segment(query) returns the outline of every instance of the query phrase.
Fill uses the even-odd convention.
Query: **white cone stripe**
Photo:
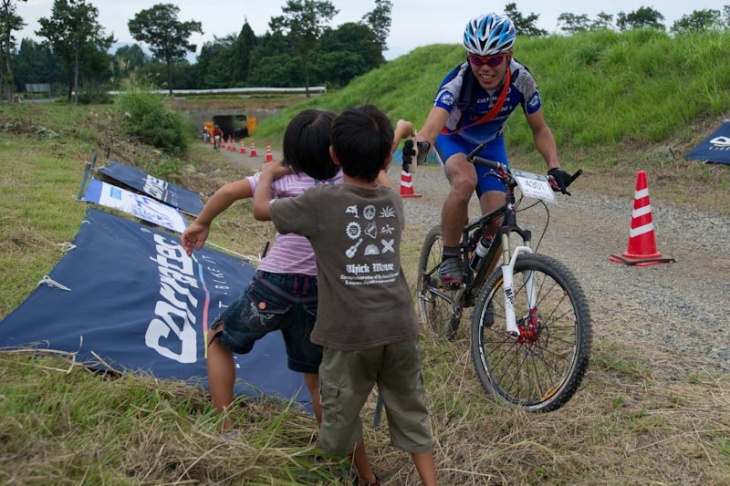
[[[635,228],[631,229],[630,232],[630,238],[632,238],[654,231],[654,227],[653,223],[648,223],[648,224]]]
[[[635,199],[639,199],[641,198],[648,197],[649,196],[649,192],[647,187],[646,189],[638,190],[635,191]]]
[[[632,213],[632,217],[635,218],[639,217],[644,216],[651,213],[651,205],[647,205],[647,206],[640,208],[634,209]]]
[[[409,182],[401,181],[401,187],[406,187],[410,188],[413,187],[413,183],[411,182]]]

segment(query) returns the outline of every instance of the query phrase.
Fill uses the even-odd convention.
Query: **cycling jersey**
[[[448,132],[463,129],[450,136],[462,138],[466,141],[475,145],[493,140],[501,134],[511,113],[520,105],[528,116],[538,111],[541,107],[541,101],[535,80],[531,73],[525,66],[513,59],[510,64],[511,80],[508,93],[501,109],[494,119],[481,123],[476,123],[496,104],[502,90],[502,85],[493,90],[486,90],[480,86],[472,72],[469,63],[465,62],[452,70],[442,82],[433,105],[449,111],[450,115],[445,125]]]

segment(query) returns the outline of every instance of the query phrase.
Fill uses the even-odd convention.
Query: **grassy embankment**
[[[702,369],[665,380],[668,357],[596,334],[593,364],[579,393],[563,410],[547,415],[527,415],[489,403],[476,382],[465,343],[445,344],[423,337],[426,378],[435,434],[437,465],[442,484],[727,484],[730,480],[728,376]],[[172,383],[128,375],[115,379],[102,377],[60,358],[30,359],[26,353],[0,353],[0,482],[24,484],[332,484],[338,477],[336,463],[314,464],[314,424],[312,418],[275,406],[240,400],[232,413],[243,435],[229,442],[210,432],[214,420],[203,391]],[[714,34],[671,40],[664,36],[638,32],[518,41],[518,57],[535,71],[546,105],[546,116],[560,144],[565,166],[587,170],[580,183],[606,193],[632,191],[636,169],[647,169],[653,193],[659,191],[687,208],[706,207],[727,213],[728,168],[683,161],[681,157],[721,121],[730,106],[730,36]],[[112,157],[207,194],[241,171],[194,143],[185,159],[174,159],[124,139],[106,106],[0,105],[0,237],[5,244],[0,255],[0,317],[12,311],[62,256],[58,244],[73,240],[86,206],[75,199],[84,164],[94,151],[112,150]],[[277,139],[293,110],[313,105],[337,111],[348,105],[372,102],[384,108],[393,119],[404,118],[423,123],[436,87],[445,71],[464,57],[460,46],[423,47],[353,82],[347,89],[304,102],[284,115],[261,123],[259,136]],[[211,241],[243,254],[257,253],[271,228],[251,221],[247,204],[239,204],[217,221]],[[389,447],[387,432],[365,430],[375,468],[392,484],[416,484],[408,458]],[[525,124],[515,115],[506,136],[520,163],[540,168]],[[418,242],[405,248],[404,262],[414,266]]]

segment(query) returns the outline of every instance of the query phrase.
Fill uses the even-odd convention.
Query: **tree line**
[[[352,79],[383,64],[387,38],[390,31],[392,4],[390,0],[374,0],[374,7],[358,21],[332,26],[332,20],[339,12],[329,0],[287,0],[281,15],[270,18],[269,31],[258,37],[245,19],[240,31],[204,43],[194,63],[188,62],[188,55],[197,51],[197,46],[189,42],[193,33],[203,34],[201,22],[180,19],[177,5],[161,3],[136,13],[127,23],[130,33],[137,43],[120,47],[112,54],[109,49],[117,41],[97,23],[98,9],[89,0],[54,0],[51,15],[39,20],[40,29],[34,33],[43,40],[39,42],[26,38],[18,42],[13,34],[26,25],[16,11],[17,4],[28,0],[0,0],[0,98],[8,101],[28,83],[49,83],[55,86],[64,86],[69,99],[95,101],[108,89],[121,89],[126,82],[165,89],[203,89],[259,86],[282,87],[325,85],[331,88],[343,87]],[[641,7],[635,11],[613,15],[601,12],[593,19],[584,14],[562,13],[558,18],[558,27],[566,36],[601,29],[625,30],[643,28],[665,29],[663,14],[650,7]],[[692,11],[675,22],[670,29],[671,34],[680,35],[697,30],[730,29],[730,4],[721,11],[709,9]],[[505,4],[504,12],[512,19],[520,36],[543,36],[549,33],[537,27],[538,15],[533,13],[524,15],[514,2]]]

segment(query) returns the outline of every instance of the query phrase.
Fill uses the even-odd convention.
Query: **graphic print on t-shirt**
[[[364,206],[352,205],[346,208],[345,213],[347,222],[344,229],[346,237],[354,242],[345,250],[345,256],[352,262],[345,264],[344,273],[339,277],[345,285],[367,285],[389,283],[394,282],[399,274],[395,249],[396,239],[386,237],[395,233],[395,227],[386,220],[396,218],[395,210],[391,207],[386,207],[379,210],[373,203]]]

